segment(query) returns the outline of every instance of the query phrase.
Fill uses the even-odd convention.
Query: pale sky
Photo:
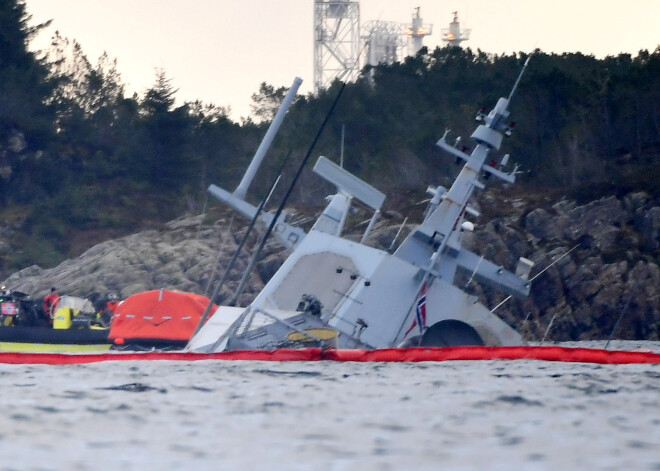
[[[313,0],[25,0],[33,24],[52,19],[54,23],[33,42],[32,49],[45,48],[56,29],[64,37],[77,40],[93,65],[104,51],[118,60],[118,68],[129,96],[134,92],[141,94],[155,82],[155,69],[162,68],[176,89],[178,102],[197,99],[221,106],[231,106],[233,120],[250,115],[251,94],[258,91],[261,82],[289,87],[297,75],[303,79],[299,94],[313,91]],[[424,44],[432,49],[441,44],[440,29],[448,27],[454,10],[458,10],[461,26],[472,29],[471,39],[463,45],[493,53],[529,52],[538,47],[545,52],[580,52],[601,58],[625,52],[635,55],[640,49],[654,50],[660,43],[660,0],[441,0],[360,0],[360,21],[362,25],[371,20],[410,22],[414,8],[419,6],[425,23],[433,23],[433,34],[425,38]]]

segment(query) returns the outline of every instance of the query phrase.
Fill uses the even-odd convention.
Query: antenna
[[[530,56],[528,56],[518,77],[514,85],[508,98],[509,105],[513,96],[516,91],[520,81],[526,69],[531,58],[531,54]]]
[[[341,142],[340,153],[340,167],[343,168],[344,166],[344,148],[345,128],[345,124],[342,124]]]

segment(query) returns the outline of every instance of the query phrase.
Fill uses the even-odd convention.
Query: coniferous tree
[[[271,85],[263,82],[260,85],[259,91],[251,96],[253,102],[250,106],[252,112],[258,121],[271,121],[277,112],[288,90],[286,87],[280,87],[276,89]]]
[[[32,26],[28,24],[31,18],[26,11],[25,3],[20,0],[7,0],[0,3],[0,202],[4,203],[23,198],[30,199],[35,192],[29,190],[33,182],[42,187],[48,184],[48,174],[40,171],[43,167],[37,160],[49,143],[53,135],[55,110],[50,98],[56,84],[49,76],[49,72],[46,62],[28,50],[29,41],[42,28],[49,23]]]
[[[192,176],[199,173],[198,157],[191,152],[192,124],[188,111],[188,105],[175,107],[175,95],[176,91],[163,71],[158,70],[154,87],[149,89],[140,105],[144,144],[141,150],[143,155],[136,167],[141,171],[141,177],[147,178],[158,188],[172,190],[176,193],[191,182]]]
[[[44,121],[51,116],[46,103],[55,85],[48,80],[48,69],[45,63],[28,50],[29,41],[41,28],[45,27],[48,23],[32,27],[27,24],[31,18],[26,12],[24,2],[19,0],[7,0],[0,3],[0,72],[0,134],[0,138],[5,138],[12,129],[19,126],[26,131],[35,128],[31,123],[34,119],[40,118],[39,123],[43,125]],[[35,134],[45,131],[34,129]]]

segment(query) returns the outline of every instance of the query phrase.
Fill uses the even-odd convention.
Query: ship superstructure
[[[519,333],[467,292],[454,285],[457,272],[463,270],[472,278],[517,298],[528,296],[530,288],[529,274],[533,263],[521,257],[514,273],[462,247],[462,235],[474,227],[467,217],[479,215],[468,203],[475,189],[485,189],[486,175],[514,184],[517,167],[507,171],[509,156],[505,155],[495,166],[492,155],[500,149],[504,137],[512,132],[513,123],[508,120],[508,107],[523,73],[524,67],[508,98],[500,98],[491,113],[480,110],[476,117],[480,123],[471,137],[474,147],[470,155],[465,148],[447,143],[448,130],[436,144],[465,164],[450,188],[428,187],[431,197],[424,221],[411,231],[394,253],[373,248],[365,243],[383,204],[385,195],[324,157],[318,159],[313,171],[337,188],[328,205],[308,233],[288,225],[284,219],[278,220],[275,236],[293,252],[247,308],[221,307],[191,340],[189,348],[199,351],[214,351],[244,349],[266,349],[315,344],[337,346],[341,348],[380,348],[396,346],[513,345],[522,343]],[[374,213],[360,243],[341,236],[354,198],[371,209]],[[240,197],[212,185],[209,192],[246,216],[253,217],[257,210]],[[265,212],[261,217],[263,222],[272,221],[273,215]]]

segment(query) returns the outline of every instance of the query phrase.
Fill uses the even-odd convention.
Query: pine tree
[[[147,91],[144,99],[140,105],[142,117],[141,138],[143,142],[140,161],[135,163],[138,178],[146,178],[160,190],[167,189],[177,192],[190,182],[191,177],[199,173],[199,163],[191,150],[191,143],[193,128],[193,123],[188,111],[188,105],[174,107],[176,90],[163,71],[159,70],[156,75],[155,85]]]
[[[28,48],[29,40],[42,28],[49,23],[32,26],[27,25],[31,17],[26,13],[25,2],[18,0],[4,0],[0,5],[0,142],[4,142],[8,134],[17,129],[32,133],[39,140],[39,144],[43,143],[43,134],[52,118],[52,109],[47,103],[55,84],[48,80],[49,70],[43,59],[38,59]]]
[[[39,173],[33,171],[34,159],[25,159],[26,155],[35,155],[48,145],[53,134],[55,110],[50,100],[56,84],[49,76],[49,69],[43,58],[39,58],[27,49],[31,38],[48,23],[32,26],[28,24],[31,18],[27,13],[24,1],[16,0],[3,0],[0,4],[0,173],[0,203],[7,203],[8,195],[19,195],[22,189],[30,186],[29,182],[44,179],[48,172]],[[24,195],[35,192],[23,191]]]

